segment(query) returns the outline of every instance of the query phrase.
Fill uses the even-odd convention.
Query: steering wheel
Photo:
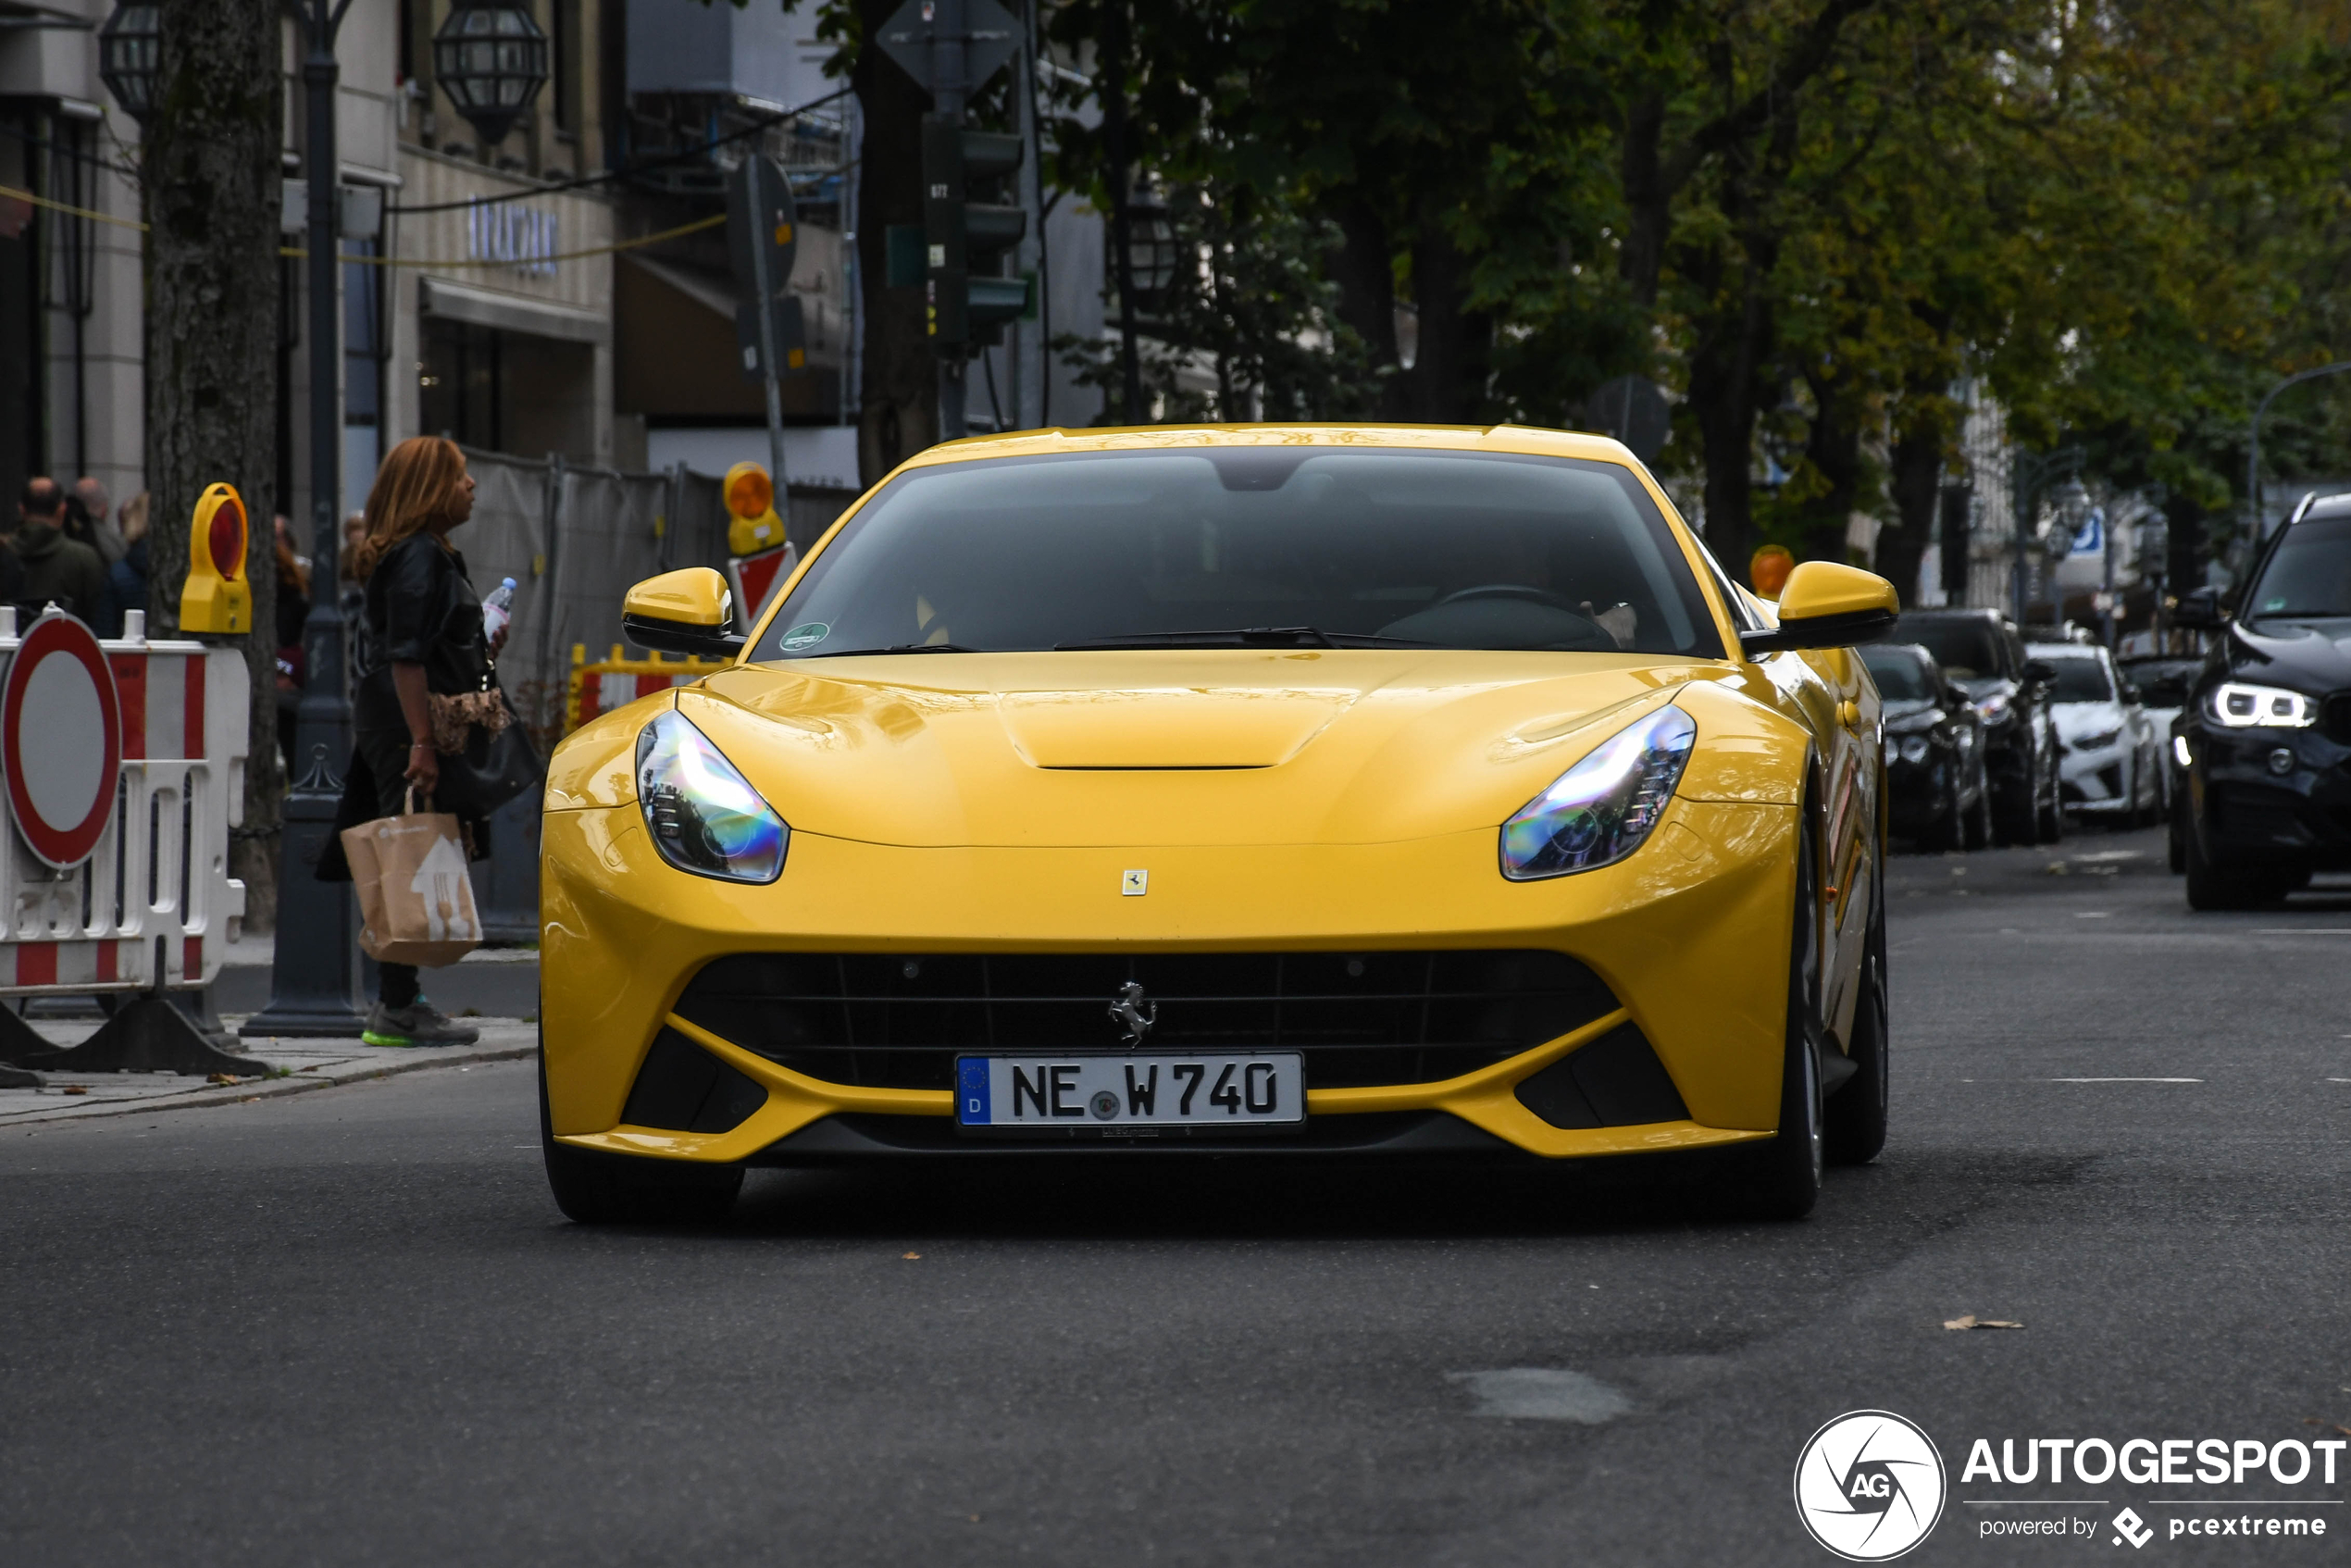
[[[1480,599],[1513,599],[1541,604],[1580,616],[1584,613],[1581,605],[1556,593],[1526,585],[1509,583],[1491,583],[1465,588],[1446,595],[1435,602],[1429,608]]]

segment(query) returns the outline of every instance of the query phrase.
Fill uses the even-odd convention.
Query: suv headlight
[[[673,710],[660,714],[640,734],[635,757],[640,803],[649,833],[663,857],[673,866],[698,875],[753,883],[775,881],[784,864],[790,838],[789,827],[705,736],[682,715]]]
[[[2317,722],[2317,704],[2312,699],[2295,691],[2257,684],[2228,682],[2216,687],[2205,699],[2206,716],[2225,728],[2238,728],[2258,727],[2307,728]]]
[[[1997,725],[2009,716],[2011,708],[2011,698],[2006,694],[1996,693],[1975,702],[1973,705],[1982,722],[1986,725]]]
[[[1539,879],[1600,867],[1626,857],[1640,846],[1661,815],[1686,765],[1696,733],[1695,722],[1678,707],[1666,706],[1619,731],[1505,822],[1500,831],[1500,863],[1504,877],[1517,880]]]

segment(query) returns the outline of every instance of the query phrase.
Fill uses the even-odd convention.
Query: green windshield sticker
[[[2263,612],[2275,612],[2284,610],[2288,601],[2283,595],[2266,600],[2263,604]]]
[[[779,646],[786,652],[795,652],[816,645],[827,637],[831,628],[826,622],[808,622],[790,628],[783,636]]]

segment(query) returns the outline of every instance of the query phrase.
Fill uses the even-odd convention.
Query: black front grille
[[[710,962],[688,984],[676,1013],[733,1043],[822,1081],[881,1088],[950,1089],[957,1053],[1126,1050],[1126,1031],[1111,1011],[1124,986],[1138,983],[1156,1018],[1144,1046],[1152,1052],[1300,1050],[1310,1088],[1440,1081],[1511,1056],[1614,1011],[1618,1000],[1588,968],[1567,955],[1538,950],[1276,953],[1094,953],[1042,955],[737,954]]]
[[[2351,745],[2351,691],[2338,691],[2327,697],[2320,706],[2320,727],[2328,738],[2340,744]]]

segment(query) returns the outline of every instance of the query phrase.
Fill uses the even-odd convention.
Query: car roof
[[[1912,643],[1882,642],[1863,645],[1860,650],[1865,661],[1873,654],[1886,653],[1911,656],[1933,665],[1935,661],[1930,651],[1921,645]]]
[[[2351,493],[2309,496],[2297,513],[2294,520],[2298,521],[2311,518],[2338,516],[2351,515]]]
[[[1363,423],[1207,424],[1045,429],[968,437],[934,445],[906,461],[906,468],[1000,457],[1057,453],[1184,450],[1205,447],[1315,446],[1391,449],[1399,448],[1574,457],[1616,463],[1641,469],[1638,458],[1623,443],[1605,436],[1507,424],[1487,427]]]

